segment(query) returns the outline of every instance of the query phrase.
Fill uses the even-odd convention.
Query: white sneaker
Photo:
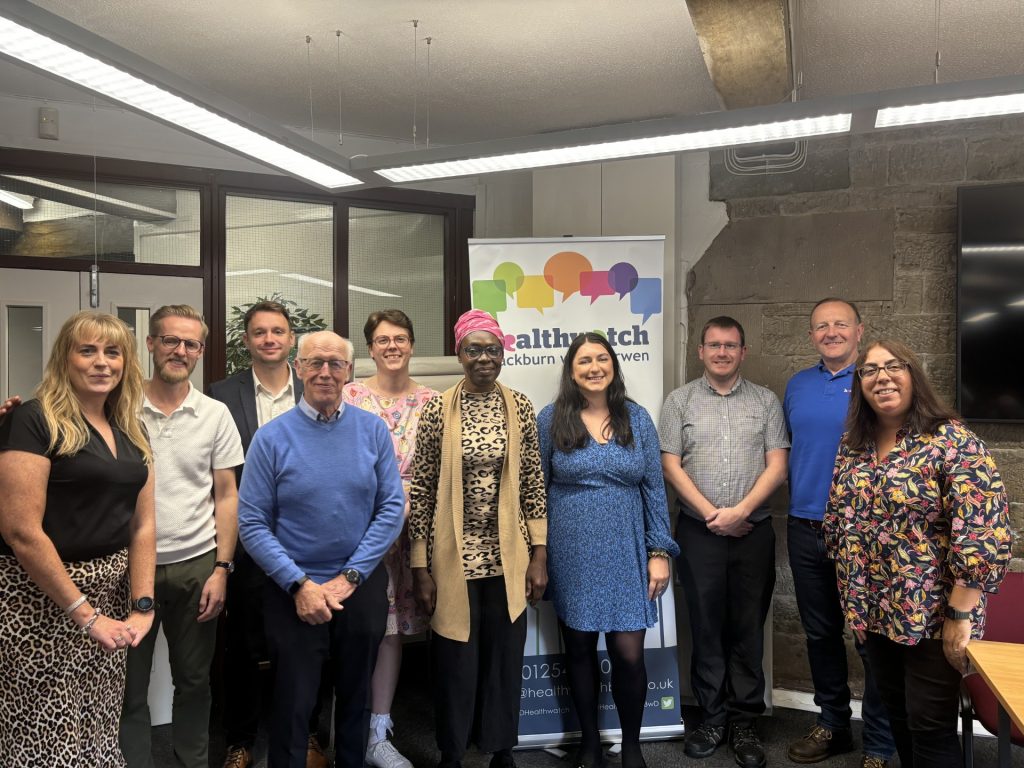
[[[399,752],[389,740],[386,739],[368,746],[365,758],[365,763],[372,768],[413,768],[412,763]]]

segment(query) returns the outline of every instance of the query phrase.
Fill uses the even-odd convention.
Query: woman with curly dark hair
[[[951,768],[963,764],[957,724],[960,679],[966,668],[966,645],[984,632],[985,593],[997,591],[1010,557],[1007,495],[994,462],[983,442],[935,394],[917,357],[899,341],[881,340],[869,345],[857,360],[847,427],[838,453],[824,526],[825,541],[835,560],[841,598],[848,623],[865,645],[890,721],[903,767]]]

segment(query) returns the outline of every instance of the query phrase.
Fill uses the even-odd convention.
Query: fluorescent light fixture
[[[376,170],[376,173],[393,182],[405,182],[599,161],[622,158],[715,148],[719,147],[779,141],[848,132],[850,128],[852,113],[845,113],[742,126],[567,147],[413,165]]]
[[[36,177],[5,174],[3,177],[50,190],[56,193],[70,194],[87,200],[94,203],[100,203],[119,207],[148,217],[169,220],[176,218],[175,212],[155,208],[132,202],[128,200],[90,192],[85,189],[65,185],[51,180]],[[92,213],[92,210],[84,209],[88,213]]]
[[[34,207],[33,203],[25,200],[23,197],[0,189],[0,202],[17,208],[23,210],[29,210]]]
[[[332,189],[361,184],[360,180],[324,163],[260,134],[210,110],[9,19],[0,17],[0,52],[34,67],[38,68],[240,153],[326,188]]]
[[[255,269],[231,271],[225,271],[225,277],[236,277],[260,274],[276,273],[276,270],[263,268],[261,269]]]
[[[987,311],[989,312],[982,312],[967,318],[963,321],[966,323],[975,323],[982,322],[997,316],[996,312]]]
[[[300,281],[327,287],[333,287],[333,282],[296,273],[285,273],[280,276]],[[401,298],[400,295],[349,284],[347,288],[351,291],[382,297],[393,298]]]
[[[1015,301],[1011,302],[1006,305],[1009,307],[1024,307],[1024,297]]]
[[[1024,112],[1024,93],[1009,94],[884,108],[877,111],[875,123],[875,128],[895,127],[954,120],[1013,114]]]
[[[1024,245],[1020,244],[993,244],[989,245],[966,245],[962,247],[962,253],[966,255],[1024,255]]]

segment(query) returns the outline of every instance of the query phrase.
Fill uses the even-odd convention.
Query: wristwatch
[[[155,606],[155,602],[153,598],[148,596],[144,596],[132,601],[132,607],[137,611],[141,613],[147,613],[152,611]]]
[[[311,578],[304,574],[301,578],[293,582],[290,586],[288,591],[290,595],[294,596],[301,588]]]
[[[215,561],[215,568],[222,568],[226,570],[228,574],[233,574],[235,567],[233,561]]]
[[[352,568],[348,568],[341,571],[341,575],[345,577],[347,581],[357,587],[361,583],[362,579],[358,571]]]
[[[947,604],[945,611],[945,617],[949,619],[958,620],[970,620],[972,616],[971,612],[958,610]]]

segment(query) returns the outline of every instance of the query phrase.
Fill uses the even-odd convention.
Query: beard
[[[182,369],[176,367],[171,369],[168,365],[169,360],[162,363],[155,363],[156,375],[164,382],[170,384],[176,384],[188,379],[196,364],[195,362],[186,362],[186,367]]]

